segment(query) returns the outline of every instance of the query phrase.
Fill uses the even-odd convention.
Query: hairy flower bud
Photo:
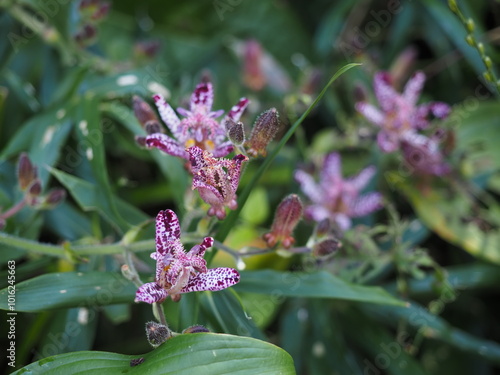
[[[37,177],[37,173],[36,168],[31,162],[27,154],[23,152],[20,156],[18,163],[17,168],[18,183],[21,190],[24,191],[30,186]]]
[[[317,243],[313,246],[313,250],[312,252],[314,256],[318,257],[322,257],[327,256],[333,254],[339,250],[340,249],[342,245],[340,241],[334,238],[328,238]]]
[[[318,223],[316,229],[316,236],[319,237],[323,237],[329,233],[332,228],[332,226],[330,220],[327,218],[325,218]]]
[[[156,114],[150,106],[150,105],[137,95],[134,95],[132,100],[133,102],[133,108],[134,114],[137,119],[144,128],[148,122],[158,123],[159,127],[159,122],[158,118]]]
[[[161,126],[159,122],[155,120],[151,120],[153,121],[148,121],[144,126],[145,129],[148,135],[149,135],[162,132],[162,130]]]
[[[49,191],[44,200],[44,204],[45,206],[46,204],[47,208],[52,208],[54,207],[63,201],[66,197],[66,191],[61,188],[57,188],[50,191]]]
[[[240,146],[244,143],[246,139],[245,135],[244,124],[241,122],[236,122],[231,119],[228,119],[225,125],[226,127],[227,135],[230,141],[236,146]]]
[[[182,331],[183,334],[197,333],[210,332],[207,328],[201,325],[196,325],[189,327]]]
[[[269,247],[273,247],[280,241],[284,248],[289,248],[294,244],[295,240],[292,235],[295,228],[302,216],[303,207],[300,198],[294,194],[290,194],[282,200],[276,211],[273,223],[271,228],[271,232],[267,233],[263,237]]]
[[[276,108],[271,108],[260,115],[255,122],[249,139],[246,144],[246,147],[250,155],[256,157],[259,155],[266,156],[267,153],[266,148],[268,144],[272,141],[278,132],[280,126],[279,115]]]
[[[171,332],[166,326],[153,321],[151,321],[146,323],[146,333],[148,341],[154,349],[166,341],[171,337]]]
[[[32,197],[36,197],[40,195],[42,191],[41,181],[39,179],[35,179],[29,187],[27,193],[28,195]]]

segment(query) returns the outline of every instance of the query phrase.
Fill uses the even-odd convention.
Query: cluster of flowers
[[[192,189],[198,191],[202,199],[210,205],[208,215],[223,219],[226,215],[226,208],[233,209],[237,208],[236,193],[239,182],[242,164],[250,159],[244,153],[254,157],[266,154],[266,147],[278,132],[279,124],[277,111],[273,108],[260,115],[254,125],[250,138],[246,140],[244,126],[239,120],[249,101],[244,97],[218,122],[217,118],[223,115],[222,111],[212,111],[213,91],[212,84],[207,82],[198,84],[191,97],[190,109],[178,108],[176,113],[161,95],[153,96],[161,118],[170,131],[171,136],[165,134],[156,114],[147,103],[134,96],[134,113],[149,135],[137,138],[138,143],[149,148],[154,148],[187,161],[186,167],[192,174]],[[293,231],[303,216],[318,223],[316,232],[322,232],[320,228],[333,226],[339,234],[352,227],[352,219],[370,214],[383,206],[383,197],[379,192],[362,193],[376,173],[376,167],[369,166],[356,175],[348,178],[342,176],[340,154],[333,152],[322,158],[318,182],[313,175],[303,170],[295,170],[294,177],[309,202],[304,208],[301,199],[295,194],[288,195],[278,206],[270,232],[262,236],[270,248],[279,244],[288,250],[294,243]],[[392,152],[400,149],[406,162],[418,172],[436,175],[447,174],[450,169],[439,149],[440,138],[436,136],[427,137],[419,131],[429,128],[429,114],[442,119],[448,115],[450,108],[445,103],[435,102],[420,105],[416,105],[425,80],[424,73],[418,72],[409,80],[402,94],[398,94],[392,86],[390,74],[381,71],[374,78],[374,88],[381,110],[364,101],[356,103],[356,109],[368,119],[380,128],[377,138],[378,145],[383,152]],[[203,256],[207,248],[212,247],[213,239],[209,236],[186,253],[180,241],[180,229],[178,219],[173,211],[167,210],[159,213],[156,220],[156,252],[150,256],[157,261],[155,282],[142,285],[136,293],[136,301],[151,303],[163,302],[169,295],[176,302],[182,293],[205,290],[221,290],[239,282],[239,272],[230,268],[207,269]],[[312,254],[321,255],[330,253],[340,245],[334,238],[319,241]],[[230,159],[224,158],[236,149],[244,151]],[[180,120],[177,113],[184,117]]]
[[[170,155],[186,160],[186,168],[192,175],[192,189],[198,191],[201,199],[210,205],[208,215],[223,219],[226,215],[226,208],[237,209],[236,193],[239,183],[242,164],[250,159],[245,155],[239,153],[231,159],[224,158],[236,148],[244,147],[250,156],[265,155],[267,144],[273,139],[279,128],[278,112],[273,108],[260,115],[255,123],[250,138],[246,140],[243,124],[239,120],[249,101],[242,97],[220,122],[215,119],[223,115],[223,110],[212,111],[214,94],[212,84],[208,82],[201,82],[195,89],[191,97],[189,110],[179,107],[176,113],[161,95],[154,95],[154,100],[161,118],[170,131],[171,136],[165,134],[156,114],[148,104],[137,96],[133,100],[134,113],[149,135],[137,138],[138,143],[149,148],[156,148]],[[207,248],[212,247],[213,239],[209,237],[186,253],[180,241],[180,228],[178,220],[174,212],[169,210],[159,212],[156,221],[156,252],[151,255],[157,262],[155,282],[142,285],[136,293],[136,300],[148,303],[161,303],[169,296],[175,301],[179,300],[181,294],[186,292],[208,290],[212,291],[224,289],[239,282],[239,273],[231,268],[207,269],[203,256]],[[184,118],[180,120],[177,113]]]

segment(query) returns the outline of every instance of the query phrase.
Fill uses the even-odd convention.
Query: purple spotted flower
[[[156,276],[154,282],[144,284],[136,292],[135,302],[162,303],[169,295],[175,302],[181,298],[180,294],[196,291],[218,291],[229,287],[239,282],[240,277],[237,271],[231,268],[221,268],[207,269],[206,262],[203,258],[206,249],[212,246],[213,238],[205,237],[202,243],[193,247],[189,252],[185,252],[184,248],[180,240],[181,233],[178,218],[172,210],[165,210],[158,213],[156,220],[156,252],[151,254],[152,258],[156,260]]]
[[[208,212],[209,216],[215,216],[222,220],[226,217],[225,206],[233,210],[237,208],[236,192],[239,182],[242,162],[249,158],[241,154],[237,155],[232,159],[216,158],[208,151],[204,151],[198,147],[194,146],[187,150],[190,156],[191,166],[193,177],[193,181],[192,188],[198,190],[201,198],[211,206]]]
[[[376,97],[380,105],[380,109],[371,104],[364,101],[356,103],[356,108],[366,119],[381,128],[377,136],[378,145],[383,152],[391,152],[401,149],[406,162],[421,172],[439,175],[449,172],[449,167],[444,161],[439,149],[439,142],[437,138],[430,138],[418,133],[429,126],[429,115],[431,114],[437,118],[445,118],[450,113],[450,107],[442,102],[433,102],[417,105],[425,80],[425,74],[421,72],[416,72],[407,83],[400,95],[393,87],[391,74],[385,72],[378,72],[374,78],[374,88]],[[424,163],[416,163],[409,159],[410,154],[419,154],[419,160],[432,160],[432,167]]]
[[[320,174],[319,182],[316,182],[312,176],[304,171],[298,169],[295,173],[295,179],[300,185],[303,192],[310,199],[311,204],[306,207],[304,213],[306,217],[318,222],[328,219],[338,227],[341,231],[345,231],[351,227],[351,218],[362,217],[382,207],[382,197],[380,193],[374,192],[361,195],[360,192],[368,183],[376,172],[375,167],[368,167],[363,170],[357,175],[350,178],[344,179],[341,173],[340,156],[336,153],[330,153],[325,157]]]
[[[226,136],[225,122],[229,120],[238,121],[249,102],[247,98],[241,98],[237,104],[229,111],[220,123],[215,119],[223,114],[223,110],[211,111],[214,97],[212,83],[199,83],[191,96],[190,109],[178,108],[177,112],[184,117],[181,121],[175,112],[162,96],[157,94],[153,96],[161,118],[170,130],[172,137],[158,132],[147,136],[145,142],[148,147],[155,147],[173,156],[189,159],[186,148],[196,146],[211,152],[217,157],[222,157],[232,152],[233,146]]]

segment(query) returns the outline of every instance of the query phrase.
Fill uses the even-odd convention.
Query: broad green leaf
[[[165,82],[165,72],[160,70],[156,70],[148,68],[129,71],[103,78],[100,74],[93,77],[89,77],[86,81],[86,88],[89,94],[95,95],[101,98],[115,98],[124,96],[128,96],[132,94],[147,95],[151,95],[155,93],[160,93],[167,98],[170,96],[169,91],[160,82]]]
[[[345,329],[343,320],[339,319],[339,314],[337,314],[332,305],[335,305],[330,301],[316,299],[307,304],[307,308],[306,313],[315,319],[310,319],[308,330],[305,335],[301,350],[305,351],[309,348],[312,348],[306,356],[306,358],[309,363],[309,368],[316,369],[316,374],[338,373],[339,374],[362,374],[361,367],[363,364],[359,357],[357,358],[347,340],[350,335],[350,330]],[[300,314],[304,315],[304,311]]]
[[[241,282],[234,286],[234,290],[244,292],[249,292],[272,295],[277,299],[288,297],[325,298],[393,305],[405,306],[405,302],[399,300],[392,296],[380,287],[366,286],[350,284],[340,279],[325,271],[312,273],[300,272],[283,272],[271,270],[262,270],[260,271],[241,271]]]
[[[105,369],[105,373],[111,375],[115,374],[182,375],[192,375],[198,373],[209,375],[237,374],[241,375],[270,374],[295,375],[292,359],[289,354],[274,345],[258,340],[250,338],[233,336],[224,334],[199,333],[181,335],[173,338],[147,354],[135,356],[104,352],[91,352],[87,351],[70,353],[47,358],[31,364],[13,374],[20,375],[38,374],[69,375],[87,373],[94,371],[101,372]],[[142,357],[143,363],[131,367],[131,360],[136,360]]]
[[[414,186],[407,181],[401,180],[395,186],[403,192],[412,205],[416,213],[424,224],[430,228],[441,237],[453,244],[459,246],[476,257],[487,260],[500,265],[500,230],[494,229],[484,231],[481,227],[482,223],[475,220],[470,220],[470,215],[472,208],[475,203],[471,201],[470,197],[462,192],[456,192],[452,198],[447,190],[429,189],[424,195]],[[481,217],[487,218],[486,214]]]
[[[69,114],[72,110],[71,106],[68,102],[66,108],[62,109],[54,109],[40,114],[30,118],[17,132],[0,155],[0,159],[5,159],[16,155],[23,151],[29,151],[30,157],[33,163],[38,166],[38,174],[44,185],[47,181],[49,174],[46,168],[54,165],[64,151],[62,148],[69,134],[72,127],[72,123],[69,119]]]
[[[24,104],[28,109],[34,113],[38,112],[41,106],[39,102],[34,95],[34,88],[31,83],[23,82],[22,78],[17,75],[17,74],[10,70],[3,71],[4,78],[7,82],[14,95],[15,95],[19,98],[19,102]]]
[[[99,102],[98,97],[85,93],[78,107],[77,112],[78,133],[80,140],[79,145],[82,150],[77,150],[82,153],[81,158],[85,157],[91,165],[92,170],[96,183],[94,194],[99,201],[99,207],[103,212],[107,212],[109,216],[113,219],[110,223],[119,229],[123,233],[129,229],[129,225],[120,214],[117,209],[115,200],[112,195],[111,186],[108,175],[106,161],[104,146],[105,137],[106,133],[104,124],[101,120],[98,106]]]
[[[456,150],[459,157],[465,152],[466,156],[466,173],[470,173],[471,176],[477,176],[484,173],[490,173],[500,169],[500,149],[498,146],[498,140],[500,136],[500,128],[499,123],[500,111],[500,107],[497,102],[491,101],[476,101],[466,107],[466,102],[453,111],[445,121],[444,126],[453,128],[456,133]]]
[[[135,295],[136,287],[119,273],[103,272],[66,272],[62,273],[50,273],[16,284],[16,290],[15,312],[32,312],[63,308],[86,307],[124,303],[132,303]],[[0,291],[0,309],[9,310],[8,299],[8,289],[6,288]]]
[[[83,237],[91,236],[91,231],[90,222],[87,216],[80,211],[71,203],[66,201],[61,203],[51,210],[47,210],[43,212],[45,225],[51,228],[52,232],[57,233],[60,237],[70,241],[74,241]]]
[[[245,336],[249,336],[260,339],[265,339],[265,336],[260,329],[256,326],[251,317],[246,314],[234,291],[228,289],[216,292],[205,292],[201,294],[199,300],[207,318],[217,331]]]
[[[58,85],[50,100],[51,105],[56,104],[65,100],[69,97],[72,97],[78,88],[78,87],[84,78],[89,68],[85,66],[78,66],[71,69],[63,78],[63,79]]]
[[[106,210],[106,207],[110,207],[105,195],[99,193],[99,189],[93,184],[74,176],[68,174],[59,170],[51,169],[50,171],[68,191],[78,203],[83,210],[90,211],[96,211],[100,213],[105,220],[114,226],[120,220],[113,211]],[[117,211],[120,217],[126,217],[129,223],[136,225],[141,223],[149,219],[144,213],[126,202],[112,195],[111,198],[115,202]]]

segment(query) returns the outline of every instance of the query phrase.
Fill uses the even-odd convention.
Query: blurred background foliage
[[[215,88],[214,108],[228,110],[243,95],[252,101],[242,120],[249,127],[260,112],[273,106],[280,112],[285,129],[298,119],[337,69],[349,62],[363,63],[342,76],[298,129],[253,190],[225,244],[238,250],[245,246],[265,247],[260,237],[270,227],[275,208],[285,194],[300,192],[291,175],[298,166],[309,167],[328,151],[341,151],[345,176],[353,174],[373,163],[379,172],[371,188],[382,191],[390,208],[356,221],[357,226],[345,236],[343,251],[327,262],[270,254],[245,258],[247,268],[234,291],[185,295],[179,304],[166,302],[167,321],[178,331],[193,323],[205,324],[214,331],[256,337],[276,344],[292,354],[298,374],[494,374],[500,363],[500,337],[498,292],[500,255],[499,208],[500,180],[499,169],[500,109],[497,90],[483,79],[485,68],[478,51],[466,44],[467,30],[443,1],[283,1],[248,0],[114,2],[103,19],[86,21],[76,1],[1,0],[0,7],[0,205],[3,213],[22,198],[15,172],[20,153],[26,152],[37,167],[43,191],[64,187],[68,198],[49,211],[27,207],[5,220],[0,255],[2,266],[12,259],[17,260],[16,283],[43,275],[66,271],[99,272],[88,288],[107,284],[123,263],[119,243],[127,234],[140,271],[148,278],[154,268],[148,254],[154,248],[152,219],[160,209],[173,208],[182,217],[191,211],[184,203],[189,180],[180,160],[138,147],[133,137],[145,134],[132,112],[131,99],[134,94],[147,100],[158,91],[167,96],[174,107],[185,106],[196,83],[208,76]],[[35,291],[32,284],[19,289],[23,324],[17,324],[17,362],[23,365],[50,355],[81,350],[102,350],[135,355],[149,350],[142,325],[151,318],[150,305],[132,303],[134,288],[125,282],[113,300],[89,304],[76,289],[72,300],[45,307],[37,296],[56,301],[57,281],[52,279]],[[372,79],[375,71],[392,69],[404,83],[414,70],[423,70],[428,78],[421,101],[440,100],[453,106],[452,114],[441,125],[453,132],[455,141],[448,157],[454,165],[454,177],[423,182],[403,172],[399,157],[380,153],[374,142],[374,129],[353,110],[360,90],[373,99]],[[463,13],[475,21],[474,37],[481,41],[494,66],[499,60],[499,1],[459,1]],[[378,292],[357,289],[358,299],[340,284],[341,297],[320,287],[330,284],[329,274],[357,286],[381,286],[401,299],[412,301],[410,307],[373,304]],[[261,83],[245,77],[244,43],[249,40],[258,41],[266,58],[264,79]],[[278,298],[274,293],[281,274],[259,274],[266,271],[309,271],[320,276],[307,282],[293,272],[285,273],[299,284],[297,293],[284,288]],[[297,244],[304,245],[312,232],[312,223],[302,222],[296,231]],[[249,163],[239,188],[244,188],[263,161]],[[234,259],[219,251],[215,263],[234,266]],[[78,335],[64,336],[66,322],[77,322]],[[1,266],[0,286],[7,287],[7,267]],[[247,320],[239,301],[253,320]]]

